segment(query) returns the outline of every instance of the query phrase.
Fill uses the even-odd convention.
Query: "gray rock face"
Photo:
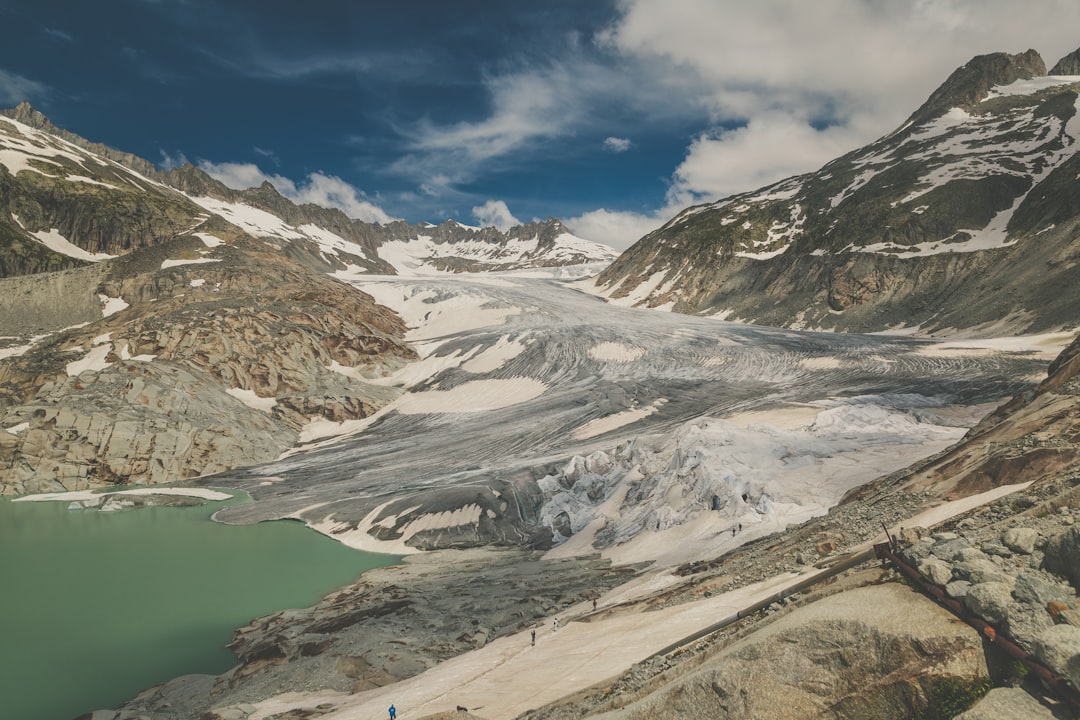
[[[921,716],[931,706],[929,689],[935,679],[946,677],[973,678],[986,673],[979,637],[969,626],[953,622],[949,614],[902,587],[886,585],[847,592],[790,613],[747,639],[734,644],[696,671],[676,679],[643,702],[621,711],[620,716],[635,720],[695,717],[773,720],[828,716],[843,717],[906,718]],[[874,607],[889,607],[890,613],[871,612]]]
[[[1080,48],[1060,59],[1050,70],[1048,74],[1053,75],[1080,75]]]
[[[1037,542],[1039,538],[1037,531],[1031,528],[1010,528],[1004,532],[1002,540],[1006,547],[1016,552],[1028,555],[1033,554]]]
[[[97,295],[125,299],[127,310],[102,318],[99,303],[96,322],[51,336],[22,354],[0,360],[0,385],[8,394],[6,407],[0,405],[1,426],[26,428],[0,437],[0,493],[19,493],[81,489],[103,485],[171,482],[271,460],[296,442],[298,431],[315,417],[337,422],[366,417],[398,395],[401,391],[368,384],[330,369],[334,364],[376,377],[416,356],[399,338],[405,333],[401,320],[360,292],[283,259],[250,254],[242,238],[235,238],[242,248],[219,246],[215,262],[162,268],[162,255],[208,249],[197,239],[139,251],[94,269]],[[53,281],[51,307],[62,308],[69,283]],[[39,285],[36,279],[8,280],[9,285]],[[71,306],[78,310],[83,300],[72,296]]]
[[[1005,582],[991,582],[972,585],[965,596],[964,601],[966,607],[992,624],[1003,625],[1007,619],[1009,607],[1012,601],[1011,590],[1011,585]]]
[[[1044,552],[1044,567],[1051,571],[1067,577],[1072,584],[1074,588],[1080,588],[1080,528],[1073,527],[1066,531],[1048,539]]]
[[[1080,628],[1065,624],[1048,626],[1035,639],[1033,654],[1042,662],[1054,671],[1066,676],[1070,676],[1070,666],[1075,669],[1080,662]],[[1070,677],[1075,684],[1080,677],[1075,675]]]
[[[918,571],[935,583],[941,585],[945,585],[949,583],[953,575],[953,570],[951,566],[942,560],[935,558],[927,558],[918,565]]]
[[[993,688],[970,709],[956,716],[954,720],[1018,720],[1022,717],[1026,720],[1056,720],[1055,714],[1026,691],[1016,688]]]

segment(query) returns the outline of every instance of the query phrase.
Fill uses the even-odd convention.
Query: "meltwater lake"
[[[365,570],[397,563],[398,557],[357,552],[290,520],[231,527],[210,520],[211,514],[227,505],[246,501],[245,497],[193,507],[153,507],[113,512],[68,509],[67,501],[25,502],[0,501],[0,716],[26,720],[67,720],[95,709],[114,707],[150,686],[187,673],[221,673],[236,663],[226,646],[234,630],[254,618],[287,608],[311,606],[327,593],[356,579]]]

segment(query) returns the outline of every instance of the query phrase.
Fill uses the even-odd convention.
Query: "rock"
[[[973,585],[987,583],[1000,583],[1011,584],[1012,580],[1008,573],[1001,569],[986,556],[982,555],[981,559],[957,562],[952,565],[953,577],[970,581]]]
[[[1006,547],[1005,546],[992,543],[989,543],[982,545],[982,551],[989,556],[1007,559],[1013,557],[1013,552]]]
[[[1060,59],[1051,69],[1048,74],[1053,75],[1080,75],[1080,48]]]
[[[1063,532],[1048,538],[1044,550],[1043,567],[1050,571],[1064,576],[1069,579],[1074,588],[1080,588],[1080,528],[1073,527]]]
[[[1004,545],[1015,552],[1028,555],[1034,552],[1038,538],[1038,532],[1031,528],[1011,528],[1004,532],[1002,538]]]
[[[970,582],[963,580],[949,582],[945,587],[945,591],[948,596],[954,598],[964,598],[972,586]]]
[[[1055,714],[1026,691],[1018,688],[993,688],[970,709],[956,716],[953,720],[1020,720],[1055,720]]]
[[[924,528],[920,527],[910,527],[906,528],[901,528],[897,535],[897,540],[902,547],[909,548],[917,543],[922,539],[927,536],[928,531]]]
[[[1053,577],[1042,571],[1029,569],[1022,572],[1017,576],[1013,589],[1013,595],[1018,601],[1041,607],[1045,607],[1052,602],[1063,603],[1067,608],[1075,597],[1071,590]]]
[[[951,566],[947,563],[934,557],[930,557],[920,563],[917,568],[920,573],[936,584],[944,586],[948,584],[953,576],[953,571]]]
[[[1048,667],[1058,673],[1068,676],[1076,686],[1080,680],[1080,647],[1080,628],[1065,624],[1060,625],[1052,625],[1044,629],[1034,640],[1033,655]],[[1070,662],[1072,667],[1074,675],[1070,673]]]
[[[935,542],[932,551],[933,555],[945,561],[952,561],[955,555],[962,550],[971,547],[971,543],[966,539],[959,536],[954,533],[939,533],[934,536]]]
[[[888,584],[851,590],[793,610],[751,636],[735,642],[694,670],[673,678],[663,689],[624,709],[617,716],[631,720],[674,717],[726,719],[832,717],[902,718],[926,716],[928,694],[923,688],[939,677],[980,677],[986,674],[980,638],[973,628],[954,621],[951,614],[900,585]],[[887,614],[877,611],[888,606]]]
[[[1011,584],[1003,582],[989,582],[987,583],[973,584],[964,598],[965,606],[992,625],[1002,625],[1007,621],[1009,605],[1012,601]]]

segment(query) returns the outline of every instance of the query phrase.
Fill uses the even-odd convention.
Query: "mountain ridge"
[[[592,290],[616,302],[784,327],[865,332],[903,329],[924,333],[1037,332],[1074,326],[1080,311],[1080,296],[1056,291],[1080,281],[1074,260],[1080,217],[1080,189],[1077,185],[1080,76],[1046,76],[1041,58],[1033,50],[1015,57],[1003,53],[981,56],[956,71],[900,129],[826,164],[821,169],[715,202],[689,208],[627,250],[592,282]]]
[[[451,220],[440,224],[434,238],[425,233],[430,224],[398,221],[382,224],[353,219],[337,208],[307,203],[297,204],[282,195],[268,180],[255,187],[239,190],[229,187],[189,162],[165,172],[141,157],[91,141],[57,127],[43,114],[25,101],[13,109],[0,110],[0,115],[55,137],[82,150],[130,170],[159,185],[181,191],[187,199],[206,198],[235,205],[243,205],[273,214],[292,229],[283,237],[279,227],[268,231],[254,223],[247,225],[248,232],[264,232],[281,240],[280,249],[322,271],[342,270],[354,265],[368,272],[393,273],[398,270],[377,255],[380,246],[430,240],[439,245],[486,243],[496,247],[486,254],[474,248],[460,257],[444,249],[437,255],[426,256],[415,251],[408,253],[413,266],[430,261],[433,269],[445,272],[488,271],[610,262],[616,253],[605,246],[576,238],[556,219],[519,224],[503,232],[493,227],[471,228]],[[90,253],[100,250],[100,243],[86,237],[69,223],[59,229],[63,236]],[[318,237],[301,237],[312,234],[319,235],[319,229],[328,232],[357,249],[338,243],[330,252]],[[50,271],[77,264],[51,257],[39,266]],[[510,254],[506,246],[520,243],[531,237],[535,245]],[[0,239],[18,237],[20,228],[8,227],[6,234],[0,217]],[[0,261],[0,274],[24,274],[16,268],[6,270]],[[308,225],[319,228],[308,233],[298,229]],[[215,211],[204,202],[203,208]]]

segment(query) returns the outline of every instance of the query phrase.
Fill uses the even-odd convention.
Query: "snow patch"
[[[107,355],[111,352],[112,348],[111,344],[104,344],[93,347],[82,359],[70,362],[66,366],[66,372],[69,377],[77,376],[86,371],[99,371],[106,368],[111,364],[106,361]]]
[[[166,269],[172,267],[187,265],[213,263],[221,262],[221,259],[215,258],[198,258],[196,259],[166,259],[161,264],[161,269]]]
[[[260,397],[252,390],[248,390],[237,388],[230,388],[225,391],[249,407],[268,413],[277,405],[276,399],[272,397]]]
[[[55,252],[77,259],[93,262],[97,262],[117,257],[104,253],[91,253],[70,242],[54,228],[47,231],[40,231],[31,233],[39,242]]]

